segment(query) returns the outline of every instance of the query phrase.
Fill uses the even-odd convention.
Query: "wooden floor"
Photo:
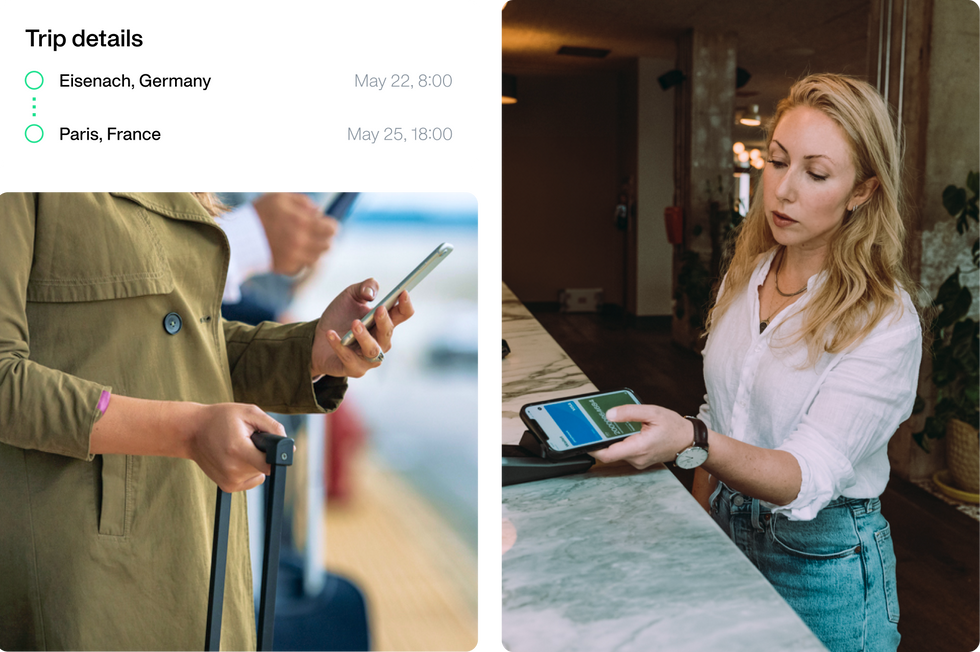
[[[890,523],[898,562],[897,577],[901,616],[899,627],[902,637],[902,652],[963,652],[977,649],[980,637],[980,523],[909,482],[893,476],[882,498],[882,511]],[[537,319],[600,390],[629,386],[645,402],[656,403],[684,414],[695,414],[704,396],[701,356],[673,344],[667,330],[642,330],[629,327],[621,318],[596,315],[534,311]],[[689,489],[692,475],[679,469],[671,469]]]
[[[327,506],[325,519],[326,567],[330,571],[347,576],[358,584],[367,597],[373,650],[471,650],[477,643],[477,603],[476,556],[415,491],[376,460],[364,455],[357,460],[354,474],[355,486],[348,504]]]

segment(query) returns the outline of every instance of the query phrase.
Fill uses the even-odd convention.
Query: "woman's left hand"
[[[653,405],[623,405],[611,409],[605,414],[609,420],[615,422],[638,422],[642,424],[641,431],[607,447],[590,453],[596,459],[605,463],[624,460],[638,469],[643,469],[659,462],[673,461],[678,453],[691,445],[694,439],[694,426],[691,422],[672,410]]]
[[[351,286],[334,299],[323,313],[317,325],[314,339],[311,364],[311,373],[313,377],[321,375],[361,377],[369,370],[380,365],[381,361],[369,361],[381,353],[389,351],[394,328],[415,314],[408,293],[403,291],[390,312],[379,306],[376,312],[372,329],[368,331],[360,321],[370,310],[368,303],[377,296],[378,284],[373,278]],[[357,344],[349,347],[341,345],[341,334],[348,330],[353,330]]]

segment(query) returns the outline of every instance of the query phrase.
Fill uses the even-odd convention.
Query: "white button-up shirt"
[[[786,506],[768,506],[792,520],[812,520],[821,508],[837,497],[869,498],[881,495],[889,479],[888,442],[901,423],[910,416],[916,392],[922,339],[918,316],[907,293],[901,292],[903,303],[884,318],[862,342],[839,354],[823,353],[815,366],[806,367],[807,353],[805,344],[785,345],[801,327],[802,312],[826,275],[822,273],[809,278],[807,293],[777,315],[760,335],[760,308],[758,288],[765,282],[776,249],[764,256],[745,289],[713,327],[703,352],[707,395],[699,416],[711,429],[751,445],[790,452],[798,461],[803,481],[797,498]]]

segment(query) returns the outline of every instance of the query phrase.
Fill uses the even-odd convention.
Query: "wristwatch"
[[[706,425],[697,417],[684,417],[693,422],[694,428],[694,439],[692,445],[678,453],[674,462],[677,467],[688,469],[692,469],[698,467],[706,461],[708,457],[708,431]]]

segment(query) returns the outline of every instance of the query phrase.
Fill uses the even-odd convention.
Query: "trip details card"
[[[480,169],[480,0],[438,0],[414,2],[399,0],[279,0],[269,3],[234,3],[211,0],[172,0],[164,4],[111,0],[34,0],[6,5],[0,27],[0,172],[392,172],[469,173]]]

